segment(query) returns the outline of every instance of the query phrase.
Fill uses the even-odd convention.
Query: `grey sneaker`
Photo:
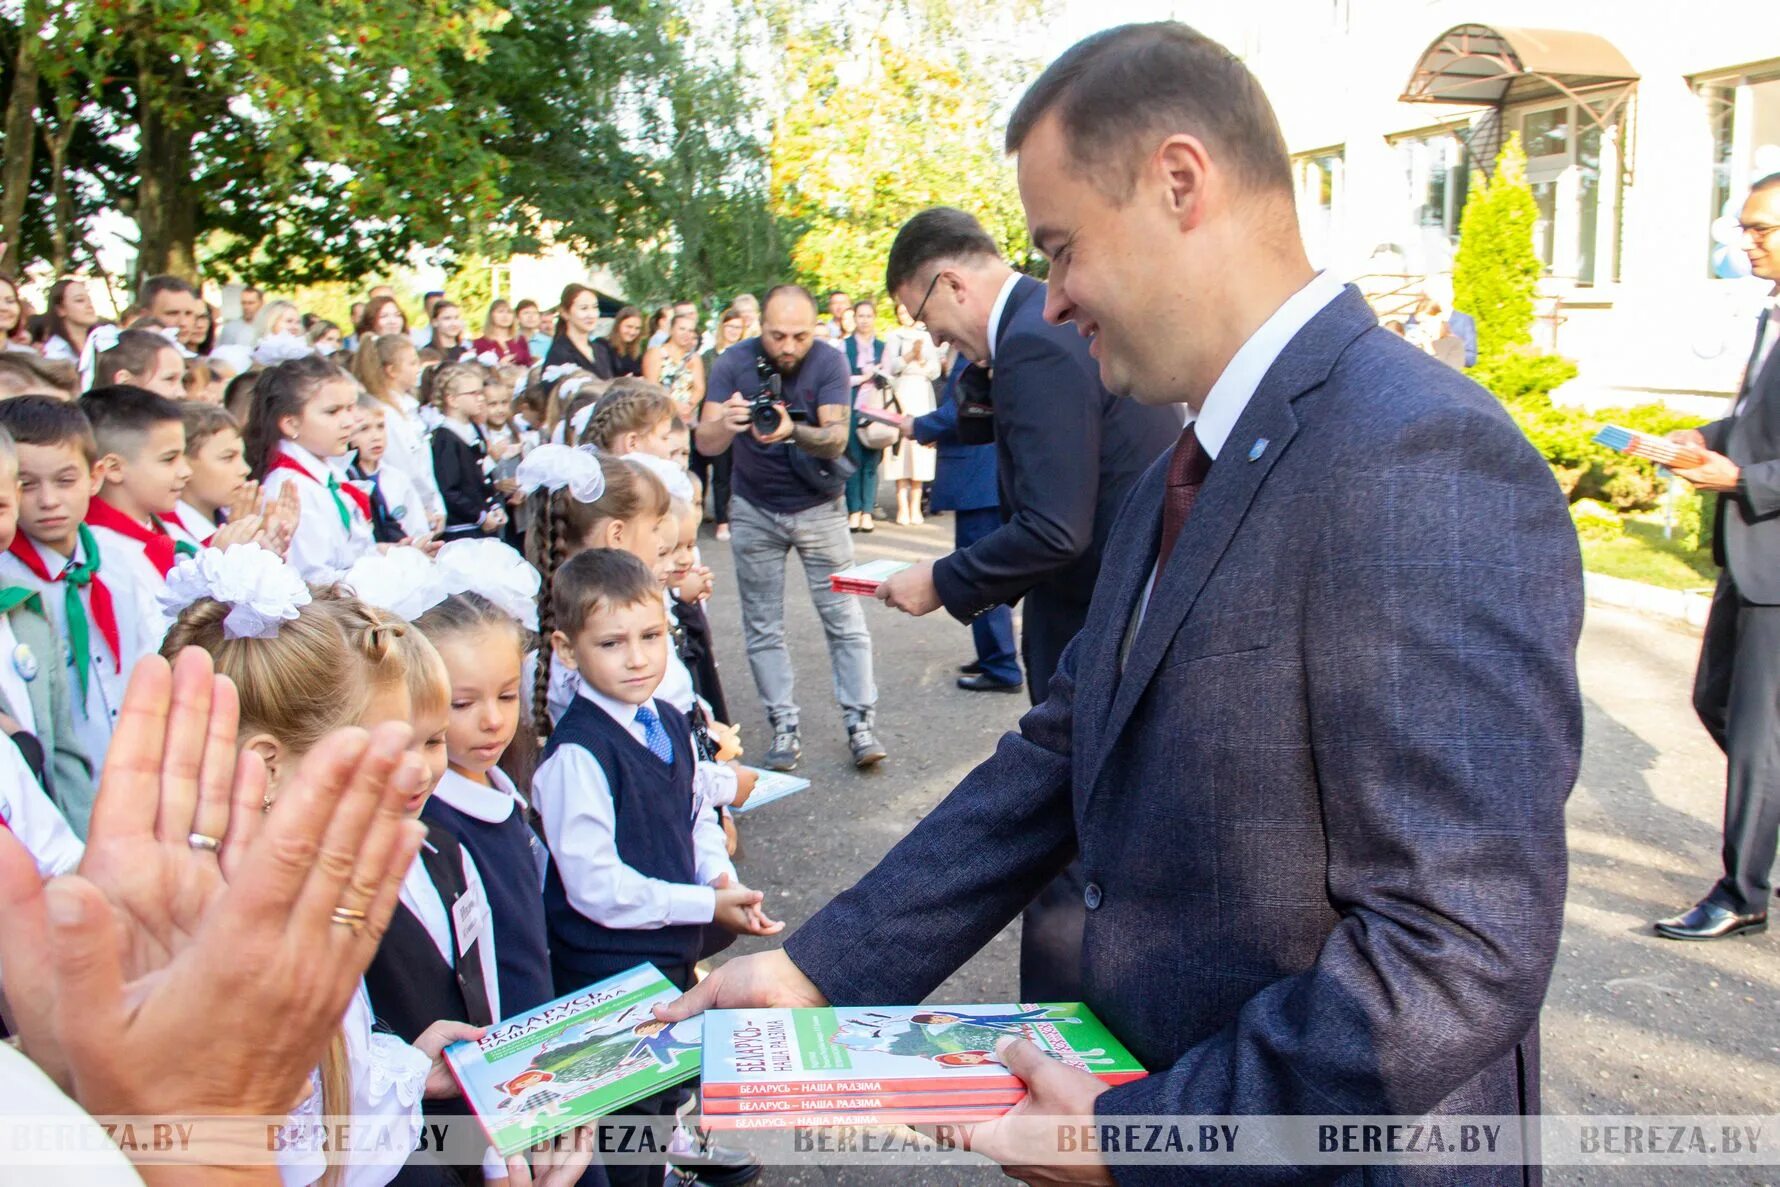
[[[780,772],[788,772],[796,768],[801,754],[801,744],[799,734],[796,727],[778,727],[775,731],[773,742],[763,760],[763,765],[770,770]]]
[[[849,744],[855,766],[859,768],[867,768],[880,762],[887,757],[887,751],[883,745],[876,737],[870,720],[862,720],[847,726]]]

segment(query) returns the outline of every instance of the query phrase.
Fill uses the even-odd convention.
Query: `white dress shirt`
[[[35,734],[37,728],[27,682],[19,669],[19,643],[12,628],[9,615],[0,614],[0,698],[4,698],[0,708],[5,708],[24,731]],[[47,665],[57,662],[58,656],[33,656],[37,663],[39,675],[47,670]]]
[[[711,884],[724,874],[735,879],[721,825],[713,812],[695,811],[687,822],[694,844],[696,884],[679,884],[646,876],[624,863],[615,843],[615,812],[608,777],[593,755],[580,745],[567,744],[559,746],[534,774],[532,790],[552,859],[556,863],[568,900],[577,912],[598,924],[613,929],[646,930],[675,925],[710,923],[714,916],[715,894]],[[613,700],[584,685],[576,692],[623,726],[638,742],[646,745],[646,732],[637,720],[637,706]]]
[[[136,661],[159,648],[167,623],[154,590],[163,583],[140,558],[109,554],[101,546],[98,578],[111,591],[121,654],[114,656],[92,612],[92,586],[82,589],[79,596],[89,624],[90,660],[85,699],[80,698],[79,675],[71,670],[67,673],[74,704],[74,731],[97,771],[102,765],[121,706],[124,691]],[[41,582],[15,555],[0,553],[0,584],[21,585],[36,590],[59,639],[68,640],[65,588],[60,581]],[[71,558],[65,558],[23,536],[25,544],[36,551],[48,573],[59,575],[71,564],[84,561],[84,551],[77,541]],[[59,655],[39,658],[39,664],[56,662],[72,665],[72,651]]]
[[[43,790],[15,745],[0,737],[0,818],[35,860],[41,875],[48,878],[71,872],[78,864],[85,849],[63,815]]]
[[[420,417],[420,405],[413,397],[404,394],[395,397],[396,407],[387,408],[385,414],[386,450],[380,466],[401,471],[420,495],[423,515],[443,511],[443,503],[437,487],[428,429]]]
[[[299,465],[301,474],[286,468],[270,469],[261,486],[268,499],[275,498],[287,483],[297,483],[300,516],[287,553],[287,561],[308,583],[331,584],[341,579],[354,562],[376,549],[371,526],[353,499],[342,490],[338,496],[348,511],[350,526],[342,525],[334,494],[326,486],[331,475],[337,482],[344,482],[325,461],[296,443],[286,440],[277,447]]]
[[[405,875],[400,891],[400,902],[424,927],[439,953],[448,965],[455,969],[457,962],[457,948],[453,941],[450,910],[417,854]],[[468,896],[481,902],[480,960],[493,1019],[499,1022],[503,1017],[500,1007],[495,945],[485,888],[475,863],[467,849],[460,849]]]
[[[1015,272],[1006,279],[991,309],[988,322],[986,343],[989,365],[993,364],[997,340],[1005,308],[1016,286],[1022,278],[1022,274]]]
[[[164,525],[176,539],[182,539],[195,546],[202,546],[216,531],[220,525],[212,518],[184,499],[177,503],[175,514],[163,521]]]
[[[1298,333],[1345,289],[1343,284],[1327,271],[1320,272],[1282,304],[1238,349],[1207,395],[1193,421],[1198,444],[1215,461],[1233,429],[1273,365]],[[1146,611],[1156,577],[1154,565],[1133,622],[1133,635]]]

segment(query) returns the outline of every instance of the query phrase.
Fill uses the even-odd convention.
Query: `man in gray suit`
[[[1310,270],[1297,229],[1288,156],[1268,102],[1243,64],[1191,29],[1171,23],[1113,29],[1082,41],[1049,68],[1017,106],[1007,132],[1034,241],[1051,260],[1047,313],[1089,335],[1107,388],[1147,404],[1186,403],[1194,423],[1138,483],[1106,547],[1087,623],[1065,654],[1048,698],[873,870],[774,951],[729,962],[666,1012],[672,1018],[710,1005],[918,1002],[991,937],[1074,855],[1085,870],[1084,999],[1152,1072],[1114,1089],[1015,1040],[1001,1054],[1031,1091],[1011,1114],[976,1128],[971,1146],[1032,1181],[1179,1183],[1180,1166],[1132,1164],[1058,1169],[1055,1120],[1083,1124],[1149,1115],[1532,1114],[1538,1106],[1537,1020],[1560,934],[1566,872],[1563,809],[1580,761],[1581,709],[1573,657],[1583,613],[1580,556],[1563,498],[1545,463],[1486,391],[1380,328],[1359,293]],[[1327,1182],[1520,1184],[1539,1173],[1522,1165],[1423,1165],[1316,1168]],[[1220,1168],[1219,1182],[1300,1181],[1301,1169]]]
[[[1756,181],[1739,217],[1744,246],[1755,275],[1776,282],[1775,293],[1761,315],[1745,378],[1730,415],[1696,430],[1679,430],[1671,438],[1707,450],[1704,463],[1675,471],[1699,489],[1718,493],[1713,550],[1721,571],[1706,626],[1694,693],[1696,713],[1728,758],[1723,850],[1724,875],[1707,896],[1689,911],[1655,923],[1657,934],[1678,940],[1708,940],[1765,930],[1780,821],[1780,362],[1780,173]]]

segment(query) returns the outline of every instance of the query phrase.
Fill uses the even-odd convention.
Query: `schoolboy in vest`
[[[0,562],[0,583],[36,591],[62,645],[51,658],[66,665],[74,706],[74,736],[97,772],[102,766],[129,676],[139,658],[157,649],[165,627],[155,592],[161,580],[141,559],[125,552],[107,553],[85,521],[92,498],[102,482],[97,447],[87,418],[76,405],[45,397],[28,396],[0,402],[0,425],[12,434],[18,459],[20,486],[18,531]],[[64,808],[77,831],[85,831],[86,812]]]
[[[185,452],[184,411],[177,402],[138,387],[121,385],[91,390],[77,402],[91,424],[99,455],[100,489],[89,505],[86,519],[104,555],[128,555],[141,559],[162,583],[179,556],[195,553],[195,546],[171,533],[164,520],[174,517],[192,471]]]
[[[93,765],[75,736],[74,709],[65,666],[58,662],[62,649],[46,612],[41,594],[29,586],[0,583],[0,711],[7,715],[6,729],[30,770],[79,837],[84,838],[96,784]],[[9,548],[16,533],[20,490],[18,459],[11,435],[0,428],[0,551]],[[8,826],[20,831],[15,820],[7,819]]]
[[[580,676],[576,697],[553,729],[531,787],[551,855],[544,893],[555,988],[562,995],[649,961],[681,989],[691,986],[705,925],[713,923],[737,934],[772,935],[783,928],[761,910],[762,895],[738,883],[715,812],[696,810],[693,782],[697,759],[687,718],[654,696],[668,662],[669,631],[660,590],[644,562],[626,551],[595,549],[579,553],[557,570],[552,583],[555,653]],[[614,1187],[642,1182],[646,1171],[659,1183],[660,1169],[615,1164],[606,1168]],[[672,1111],[676,1093],[642,1102],[627,1112],[660,1116]]]

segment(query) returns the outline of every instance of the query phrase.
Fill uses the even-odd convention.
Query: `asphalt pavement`
[[[1779,932],[1711,944],[1683,944],[1655,938],[1649,921],[1693,904],[1717,874],[1724,761],[1690,710],[1689,696],[1698,646],[1698,631],[1627,611],[1590,606],[1579,655],[1586,719],[1582,773],[1569,803],[1570,884],[1562,946],[1543,1017],[1543,1102],[1548,1113],[1633,1114],[1780,1114]],[[880,690],[878,727],[891,757],[874,771],[854,771],[833,694],[821,628],[794,564],[788,569],[787,626],[799,682],[807,791],[741,816],[740,874],[792,930],[864,873],[981,761],[1026,708],[1026,698],[956,689],[957,666],[971,658],[969,631],[942,612],[915,620],[867,600]],[[707,524],[702,552],[719,577],[711,608],[727,696],[752,754],[761,754],[770,740],[743,651],[728,547],[711,539]],[[770,1168],[762,1182],[778,1184],[1004,1183],[996,1169],[838,1166]],[[1017,993],[1017,921],[957,971],[930,1001],[1011,1001]],[[1780,1170],[1551,1168],[1545,1181],[1558,1184],[1780,1183]],[[940,515],[921,527],[885,526],[854,538],[859,559],[930,560],[950,550],[952,519]],[[896,954],[860,950],[863,962],[892,961]],[[770,945],[744,939],[725,958]]]

